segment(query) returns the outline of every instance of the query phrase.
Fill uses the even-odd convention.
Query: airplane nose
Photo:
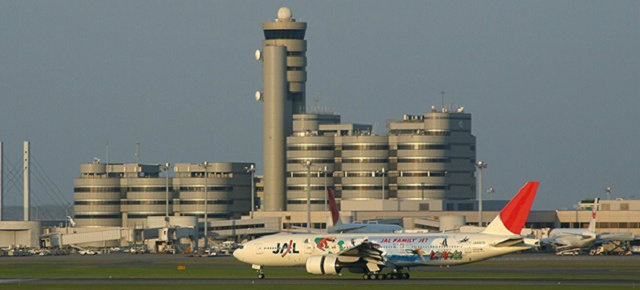
[[[233,256],[238,260],[242,260],[240,259],[241,253],[242,250],[238,248],[239,249],[237,249],[233,251]]]

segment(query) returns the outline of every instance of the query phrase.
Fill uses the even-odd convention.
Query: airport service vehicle
[[[354,223],[342,223],[339,212],[333,192],[331,188],[327,188],[327,192],[333,224],[333,226],[328,228],[327,232],[330,233],[386,233],[401,232],[405,229],[399,225],[387,224],[376,224]]]
[[[525,239],[520,233],[528,217],[539,183],[531,180],[518,193],[483,231],[478,233],[428,233],[424,234],[396,233],[298,234],[277,234],[263,237],[242,244],[233,254],[235,258],[244,263],[252,264],[252,268],[258,271],[258,278],[264,279],[263,266],[305,266],[308,273],[322,275],[337,275],[343,269],[362,274],[364,279],[406,279],[410,277],[407,269],[418,266],[445,266],[471,263],[535,247],[537,240]]]

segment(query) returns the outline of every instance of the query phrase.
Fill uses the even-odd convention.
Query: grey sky
[[[640,196],[640,116],[640,1],[301,1],[0,1],[0,137],[5,143],[5,159],[15,162],[21,158],[21,142],[26,139],[32,141],[32,151],[71,202],[73,198],[73,179],[79,175],[79,164],[105,157],[105,142],[109,140],[111,162],[134,162],[135,141],[141,142],[142,162],[254,161],[262,169],[262,105],[253,100],[254,91],[261,89],[261,64],[252,57],[262,40],[261,23],[275,18],[278,7],[289,6],[295,18],[308,22],[308,104],[332,107],[344,121],[377,124],[377,132],[382,133],[387,119],[400,119],[403,114],[422,114],[432,105],[440,105],[440,90],[447,91],[447,104],[461,105],[472,115],[478,158],[490,164],[484,175],[484,186],[496,188],[493,198],[509,199],[527,179],[542,181],[535,209],[569,208],[580,199],[604,195],[604,187],[611,186],[616,197]],[[15,204],[20,198],[16,192],[7,201]]]

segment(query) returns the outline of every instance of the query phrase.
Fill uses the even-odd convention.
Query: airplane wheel
[[[266,276],[262,273],[261,272],[258,276],[259,279],[264,279],[265,277]]]
[[[403,273],[402,275],[402,279],[409,279],[410,277],[409,273]]]
[[[362,276],[363,280],[365,280],[369,279],[369,276],[366,274],[363,274],[363,278]]]
[[[369,274],[368,275],[368,280],[374,280],[376,278],[375,275],[376,274],[371,273]]]

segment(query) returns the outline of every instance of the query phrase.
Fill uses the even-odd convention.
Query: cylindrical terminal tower
[[[155,172],[156,175],[151,178],[129,178],[121,180],[121,185],[126,199],[121,200],[121,209],[124,215],[126,212],[126,223],[123,219],[123,225],[131,227],[138,227],[147,226],[147,217],[152,216],[165,216],[166,212],[166,180],[157,176],[158,172]],[[170,213],[173,200],[173,191],[171,187],[171,181],[169,181],[169,195]]]
[[[206,168],[201,164],[177,163],[174,168],[176,175],[173,181],[173,185],[178,195],[173,208],[176,216],[196,216],[203,223],[206,209],[208,221],[216,220],[238,219],[250,211],[251,181],[251,175],[244,168],[253,165],[249,163],[235,163],[213,162],[208,164]]]
[[[286,200],[285,175],[286,171],[285,148],[286,137],[291,135],[293,130],[293,114],[304,112],[305,108],[306,56],[306,42],[304,38],[307,23],[294,21],[289,8],[283,7],[278,10],[278,18],[272,22],[263,23],[265,39],[262,44],[264,107],[264,211],[281,211],[286,210],[285,198]]]
[[[340,180],[341,185],[338,189],[342,200],[365,200],[388,199],[391,194],[389,178],[389,149],[387,136],[363,135],[356,135],[354,136],[342,136],[336,137],[336,155],[341,158],[335,158],[341,162],[337,166],[339,170],[337,174]]]
[[[328,113],[323,114],[317,113],[309,113],[305,114],[294,114],[293,119],[293,135],[287,138],[287,211],[307,211],[307,173],[310,172],[310,207],[312,211],[321,211],[328,207],[327,197],[325,188],[335,186],[333,177],[335,158],[334,134],[323,134],[319,129],[321,124],[340,124],[340,115]],[[312,163],[308,171],[305,165],[308,160]]]
[[[471,115],[464,112],[461,107],[455,112],[450,112],[446,110],[438,111],[434,110],[423,115],[405,115],[404,120],[390,123],[389,146],[396,156],[392,161],[392,165],[397,171],[397,197],[402,200],[447,199],[473,199],[475,195],[475,137],[471,133]]]
[[[81,164],[81,177],[74,180],[74,205],[75,219],[78,227],[106,227],[113,226],[118,227],[122,226],[121,209],[121,200],[123,196],[120,185],[120,176],[115,174],[107,174],[107,165],[99,163],[91,163],[87,164]]]

